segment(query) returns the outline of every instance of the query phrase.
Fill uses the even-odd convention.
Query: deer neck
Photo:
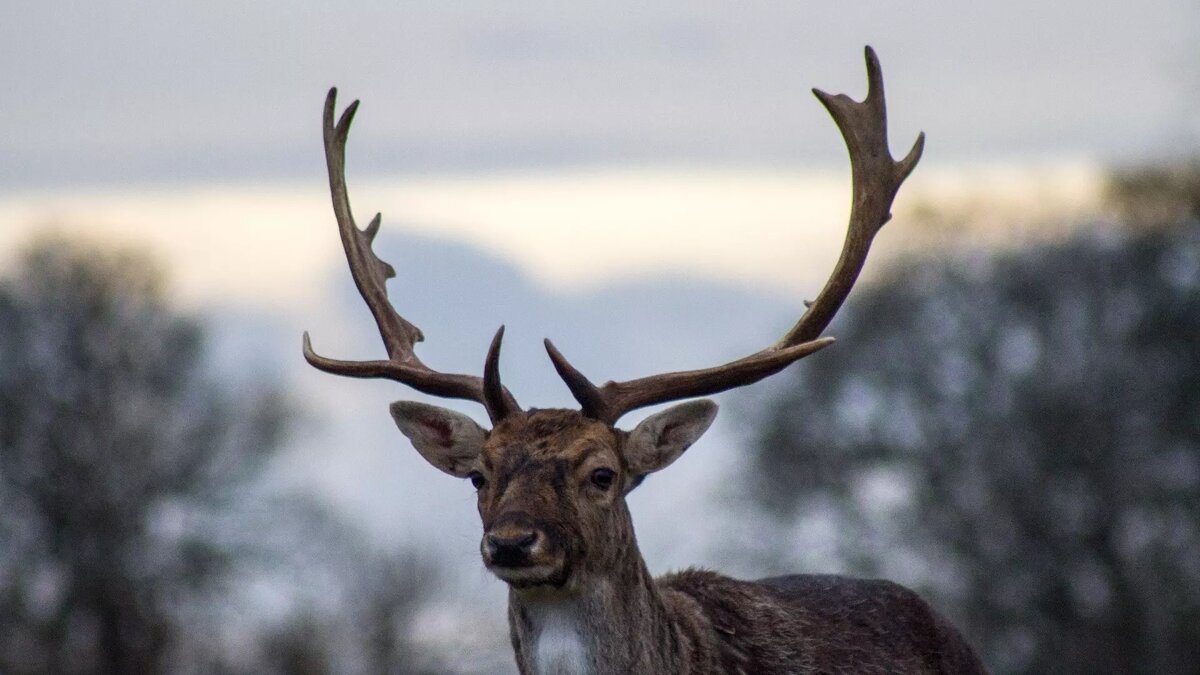
[[[524,675],[610,675],[629,673],[687,673],[692,671],[685,663],[684,645],[693,641],[680,634],[681,624],[668,607],[635,547],[630,558],[617,568],[601,574],[580,574],[563,588],[510,589],[509,602],[510,631],[520,672]]]

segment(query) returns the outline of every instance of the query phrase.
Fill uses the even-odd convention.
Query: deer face
[[[506,417],[490,433],[460,413],[420,403],[397,402],[391,408],[396,423],[427,461],[449,474],[470,479],[476,488],[483,529],[481,552],[485,565],[502,580],[517,588],[540,586],[562,587],[585,576],[602,575],[637,548],[625,497],[649,473],[665,468],[682,454],[712,423],[717,406],[709,401],[691,401],[649,417],[631,431],[624,431],[571,410],[531,410]]]

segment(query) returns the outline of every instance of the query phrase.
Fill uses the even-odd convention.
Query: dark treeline
[[[420,673],[408,642],[409,620],[430,577],[430,564],[373,550],[312,499],[268,493],[260,480],[268,463],[280,450],[289,425],[288,401],[272,386],[235,386],[210,378],[204,333],[197,322],[174,312],[164,299],[161,277],[151,262],[132,252],[99,250],[52,238],[30,247],[9,277],[0,281],[0,671],[6,674],[305,673]],[[246,603],[251,581],[282,608],[272,613]]]
[[[890,577],[915,585],[962,625],[996,673],[1200,673],[1200,169],[1198,164],[1115,174],[1112,187],[1115,210],[1133,225],[1100,227],[1066,241],[1001,254],[957,255],[949,259],[921,259],[898,265],[874,286],[856,293],[830,329],[840,343],[792,370],[761,411],[750,477],[761,508],[786,528],[816,524],[832,535],[839,566],[853,574]]]

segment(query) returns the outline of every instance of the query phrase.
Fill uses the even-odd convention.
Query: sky
[[[860,97],[865,88],[861,46],[873,44],[884,62],[893,150],[901,155],[921,129],[928,137],[923,163],[897,200],[897,213],[915,209],[1049,215],[1096,209],[1104,167],[1195,152],[1200,146],[1200,7],[1190,0],[1142,2],[875,3],[849,9],[808,2],[440,2],[137,2],[114,0],[102,3],[8,3],[0,13],[0,124],[0,262],[27,238],[50,227],[145,243],[177,270],[177,290],[189,304],[241,294],[249,301],[303,306],[306,274],[341,264],[330,245],[320,140],[320,113],[327,88],[340,86],[342,105],[362,99],[348,151],[351,191],[363,222],[380,210],[391,227],[448,237],[502,256],[548,286],[592,287],[631,275],[694,274],[796,292],[807,280],[792,273],[797,266],[820,268],[835,256],[848,192],[845,150],[827,114],[809,93],[813,86]],[[287,255],[256,256],[265,247]]]
[[[500,3],[479,0],[386,2],[184,0],[164,4],[120,0],[86,3],[8,2],[0,13],[1,119],[7,132],[0,139],[0,192],[24,187],[320,177],[318,119],[325,92],[332,84],[365,103],[354,143],[355,170],[361,173],[491,170],[569,165],[711,164],[792,167],[840,163],[841,146],[809,88],[862,92],[861,47],[872,43],[881,55],[889,90],[895,143],[927,131],[929,163],[1040,158],[1127,160],[1162,154],[1200,139],[1194,104],[1200,93],[1200,7],[1190,0],[1149,0],[1145,2],[873,2],[848,6],[790,0],[731,2],[672,0],[646,4],[626,0]]]
[[[809,92],[815,86],[860,97],[865,88],[861,46],[874,44],[884,64],[893,150],[901,155],[921,129],[928,135],[924,160],[896,204],[897,213],[924,207],[1056,216],[1060,210],[1095,211],[1105,166],[1186,154],[1200,147],[1200,7],[1190,0],[1141,2],[876,3],[849,9],[808,2],[453,2],[111,2],[8,3],[0,13],[0,122],[7,131],[0,138],[0,260],[30,236],[51,227],[146,243],[166,258],[188,303],[243,294],[252,302],[304,304],[306,274],[339,264],[328,229],[319,124],[325,91],[339,85],[342,105],[362,99],[349,147],[349,180],[361,221],[380,210],[391,227],[448,237],[502,256],[548,286],[592,287],[635,274],[695,274],[795,292],[805,282],[792,269],[822,266],[834,257],[847,198],[845,150],[829,117]],[[286,256],[257,256],[262,248],[287,251]]]

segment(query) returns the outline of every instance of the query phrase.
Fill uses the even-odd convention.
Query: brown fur
[[[537,572],[525,577],[492,567],[510,585],[509,622],[518,667],[523,675],[538,675],[538,637],[548,626],[577,638],[587,661],[583,671],[597,675],[643,673],[755,675],[788,674],[887,673],[972,674],[986,671],[960,635],[913,592],[890,582],[827,576],[795,576],[747,582],[693,569],[653,580],[640,556],[625,496],[642,477],[629,475],[629,434],[570,410],[535,410],[505,419],[489,435],[477,463],[487,482],[479,492],[479,510],[486,534],[535,528],[544,539],[531,559]],[[617,472],[613,487],[605,492],[588,479],[597,467]]]

